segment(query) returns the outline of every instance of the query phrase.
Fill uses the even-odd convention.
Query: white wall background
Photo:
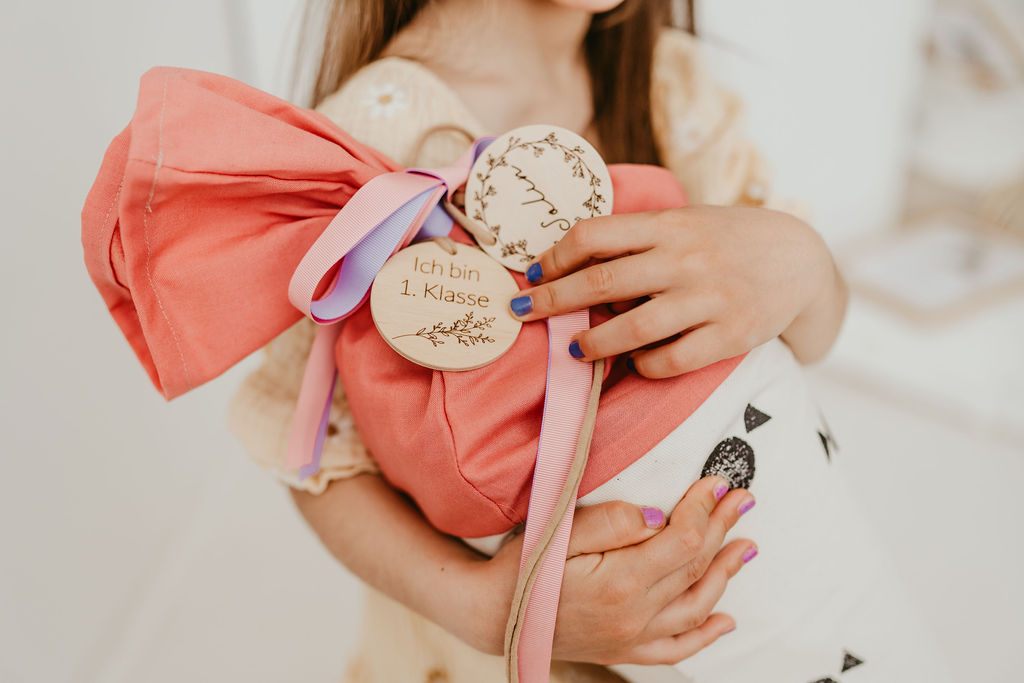
[[[88,279],[79,248],[79,211],[108,141],[126,124],[133,109],[139,75],[154,64],[170,64],[214,71],[259,82],[277,59],[276,46],[257,50],[246,3],[133,0],[44,3],[7,0],[0,28],[0,58],[5,92],[2,107],[4,236],[2,368],[0,448],[6,466],[0,489],[0,682],[289,681],[298,660],[307,680],[334,680],[341,670],[350,639],[346,612],[359,608],[350,580],[306,532],[282,489],[253,467],[224,428],[225,405],[240,372],[166,405],[141,371]],[[267,1],[260,6],[269,19],[277,5]],[[266,24],[262,34],[283,28]]]
[[[250,463],[223,427],[226,401],[245,368],[169,405],[153,391],[89,283],[78,246],[78,213],[106,145],[131,116],[138,76],[155,63],[218,71],[286,95],[287,31],[294,25],[297,0],[31,2],[7,0],[0,32],[3,149],[4,265],[0,273],[5,328],[0,356],[0,446],[6,466],[0,489],[0,682],[335,681],[352,646],[358,597],[353,579],[327,556],[294,513],[284,491]],[[894,216],[917,71],[912,55],[925,0],[843,2],[715,0],[704,3],[704,31],[738,48],[716,51],[715,69],[749,100],[751,130],[775,165],[780,190],[814,203],[818,225],[834,243],[885,222]],[[1024,469],[1020,442],[944,421],[915,404],[836,383],[826,375],[819,379],[824,402],[847,453],[849,473],[921,605],[966,681],[1013,681],[1024,597],[1016,576],[1022,559],[1014,500]]]
[[[858,2],[807,0],[760,2],[749,0],[708,0],[698,3],[700,32],[705,35],[716,74],[747,100],[749,129],[774,168],[777,191],[783,196],[810,203],[815,225],[832,244],[839,244],[867,230],[888,226],[899,214],[907,152],[920,75],[920,38],[925,28],[930,0],[862,0]]]

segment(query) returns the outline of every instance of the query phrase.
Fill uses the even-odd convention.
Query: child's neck
[[[490,133],[498,134],[515,127],[531,123],[551,123],[585,134],[589,134],[592,114],[590,82],[582,44],[592,16],[584,11],[562,7],[547,0],[440,0],[427,6],[387,47],[384,54],[416,59],[439,76],[455,91]]]

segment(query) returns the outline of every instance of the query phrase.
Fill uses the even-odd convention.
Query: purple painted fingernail
[[[729,485],[725,483],[720,483],[714,487],[714,493],[716,500],[720,500],[729,490]]]
[[[736,630],[736,626],[734,625],[729,628],[721,633],[720,635],[724,635],[732,632]]]
[[[743,515],[753,507],[754,507],[755,503],[754,499],[748,499],[739,507],[738,511],[740,515]]]
[[[754,546],[750,546],[744,553],[741,558],[744,564],[748,562],[758,555],[758,549]]]
[[[541,266],[538,262],[529,266],[525,274],[527,280],[531,283],[535,283],[542,279],[543,275]]]
[[[663,511],[657,508],[649,507],[642,507],[642,512],[646,526],[653,529],[655,528],[659,528],[665,523],[665,516]]]
[[[581,349],[580,345],[578,341],[574,341],[569,345],[568,349],[571,356],[576,359],[582,359],[584,355]]]
[[[520,296],[512,299],[510,303],[510,307],[514,315],[519,316],[525,315],[531,312],[533,308],[532,298],[528,296]]]

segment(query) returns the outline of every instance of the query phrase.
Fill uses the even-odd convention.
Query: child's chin
[[[611,10],[622,4],[625,0],[550,0],[555,4],[569,8],[585,10],[592,13],[599,13]]]

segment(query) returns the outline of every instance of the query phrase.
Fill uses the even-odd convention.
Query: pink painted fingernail
[[[649,507],[642,507],[642,512],[646,526],[653,529],[655,528],[659,528],[665,523],[665,516],[663,511],[657,508]]]
[[[738,510],[739,514],[742,515],[749,511],[755,504],[755,500],[751,498],[742,503]]]
[[[736,630],[736,626],[734,625],[721,633],[720,635],[724,635],[732,632]]]
[[[729,485],[723,482],[716,485],[714,489],[714,493],[716,500],[720,500],[729,490]]]
[[[758,549],[754,546],[750,546],[744,553],[741,558],[744,564],[748,562],[758,555]]]

